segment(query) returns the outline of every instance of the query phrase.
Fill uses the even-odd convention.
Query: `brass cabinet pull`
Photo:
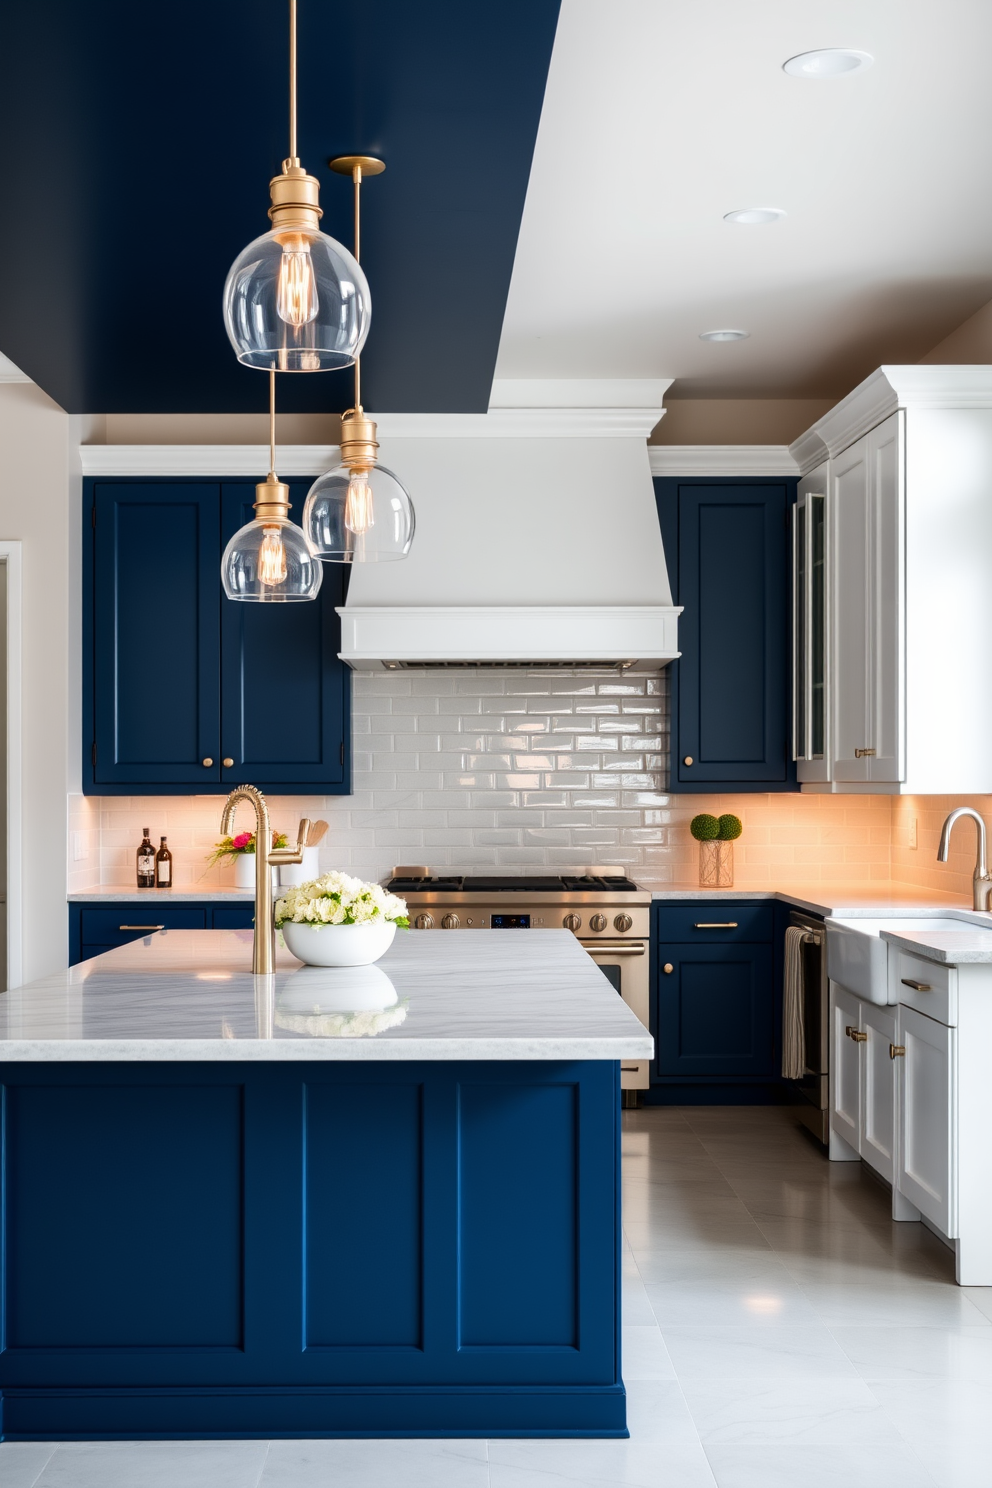
[[[165,926],[160,924],[156,925],[135,925],[123,924],[119,926],[119,931],[135,931],[154,932],[164,930]]]
[[[625,1066],[621,1064],[621,1072],[628,1072],[639,1073],[640,1068],[639,1065],[635,1065]]]
[[[664,974],[672,974],[674,970],[674,967],[672,963],[668,963],[666,962],[663,967]]]
[[[202,761],[203,767],[208,768],[213,765],[213,759],[210,757],[205,757]]]
[[[729,929],[738,928],[738,922],[698,922],[693,927],[697,929]]]
[[[927,984],[916,980],[903,978],[900,983],[915,991],[922,992],[927,992],[932,990],[931,984]]]
[[[600,953],[612,956],[638,956],[646,954],[646,946],[642,944],[636,944],[628,942],[612,943],[600,940],[594,941],[583,940],[579,943],[592,953]]]
[[[905,1046],[890,1044],[890,1059],[894,1060],[895,1058],[905,1056],[906,1051]]]
[[[867,1041],[867,1034],[862,1032],[853,1026],[849,1025],[846,1028],[846,1034],[854,1041],[858,1043]]]
[[[234,764],[233,758],[229,757],[224,757],[222,763],[224,768],[231,768]]]
[[[866,758],[875,757],[877,752],[875,748],[856,748],[854,752],[856,758]]]

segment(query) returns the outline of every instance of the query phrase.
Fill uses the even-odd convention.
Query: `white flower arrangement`
[[[318,879],[290,888],[275,904],[275,923],[278,928],[288,922],[315,925],[358,925],[389,921],[404,929],[409,928],[406,901],[385,891],[379,884],[360,880],[339,872],[331,872]]]

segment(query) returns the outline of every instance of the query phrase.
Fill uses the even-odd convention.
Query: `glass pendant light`
[[[356,356],[354,406],[342,415],[341,438],[341,462],[316,481],[307,496],[303,514],[303,527],[313,551],[324,560],[347,563],[395,561],[407,557],[414,537],[415,513],[410,497],[394,473],[377,462],[376,424],[362,410],[360,358]],[[355,259],[360,256],[360,191],[363,175],[381,174],[385,166],[373,157],[351,156],[331,160],[331,169],[353,177],[355,218]]]
[[[355,257],[337,241],[320,232],[319,182],[302,168],[297,153],[297,83],[296,0],[290,0],[290,154],[270,184],[272,229],[243,249],[228,273],[223,296],[225,327],[239,361],[255,368],[292,372],[333,370],[351,365],[361,351],[369,329],[371,308],[368,284]]]
[[[312,553],[302,529],[289,520],[289,487],[275,475],[275,372],[270,370],[270,469],[266,481],[256,485],[255,518],[240,529],[228,543],[222,559],[221,574],[224,591],[229,599],[264,603],[314,600],[320,590],[323,574],[322,564]]]

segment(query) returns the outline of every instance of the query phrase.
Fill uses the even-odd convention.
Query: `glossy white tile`
[[[853,1443],[836,1445],[752,1446],[710,1444],[706,1451],[719,1488],[824,1488],[934,1488],[934,1480],[919,1458],[907,1448],[894,1445]]]
[[[687,1407],[703,1444],[779,1445],[796,1444],[842,1445],[863,1442],[904,1444],[900,1432],[865,1382],[855,1379],[819,1379],[813,1387],[808,1380],[733,1378],[696,1378],[682,1381]]]
[[[715,1480],[701,1444],[614,1442],[527,1442],[503,1440],[490,1443],[490,1488],[562,1488],[565,1483],[600,1488],[659,1488],[665,1484],[679,1488],[715,1488]]]
[[[32,1488],[57,1447],[57,1443],[41,1442],[0,1442],[0,1488]]]
[[[624,1380],[641,1381],[673,1379],[675,1374],[661,1331],[657,1324],[626,1324],[622,1325],[622,1367]]]
[[[288,1440],[272,1441],[256,1488],[346,1488],[438,1488],[489,1488],[488,1450],[485,1440]]]
[[[851,1361],[827,1329],[821,1325],[766,1327],[757,1324],[665,1326],[662,1331],[677,1376],[681,1379],[722,1377],[779,1378],[800,1378],[813,1381],[825,1378],[855,1378],[857,1373]]]
[[[140,1488],[240,1488],[256,1488],[268,1448],[265,1441],[163,1441],[155,1442],[70,1442],[59,1445],[37,1479],[37,1488]]]

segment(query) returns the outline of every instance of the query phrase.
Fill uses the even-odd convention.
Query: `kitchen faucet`
[[[302,862],[311,823],[306,817],[300,821],[297,843],[293,848],[273,849],[271,831],[266,801],[261,792],[251,784],[235,788],[229,795],[223,808],[221,830],[223,834],[230,835],[238,802],[246,799],[254,807],[256,821],[255,840],[256,877],[255,888],[255,915],[252,972],[257,975],[271,975],[275,968],[275,941],[271,865]]]
[[[977,911],[988,912],[992,884],[987,865],[987,838],[985,822],[981,815],[971,807],[964,806],[956,809],[948,815],[943,825],[938,853],[938,861],[947,862],[951,830],[956,822],[963,817],[972,817],[977,825],[977,857],[973,880],[973,908]]]

